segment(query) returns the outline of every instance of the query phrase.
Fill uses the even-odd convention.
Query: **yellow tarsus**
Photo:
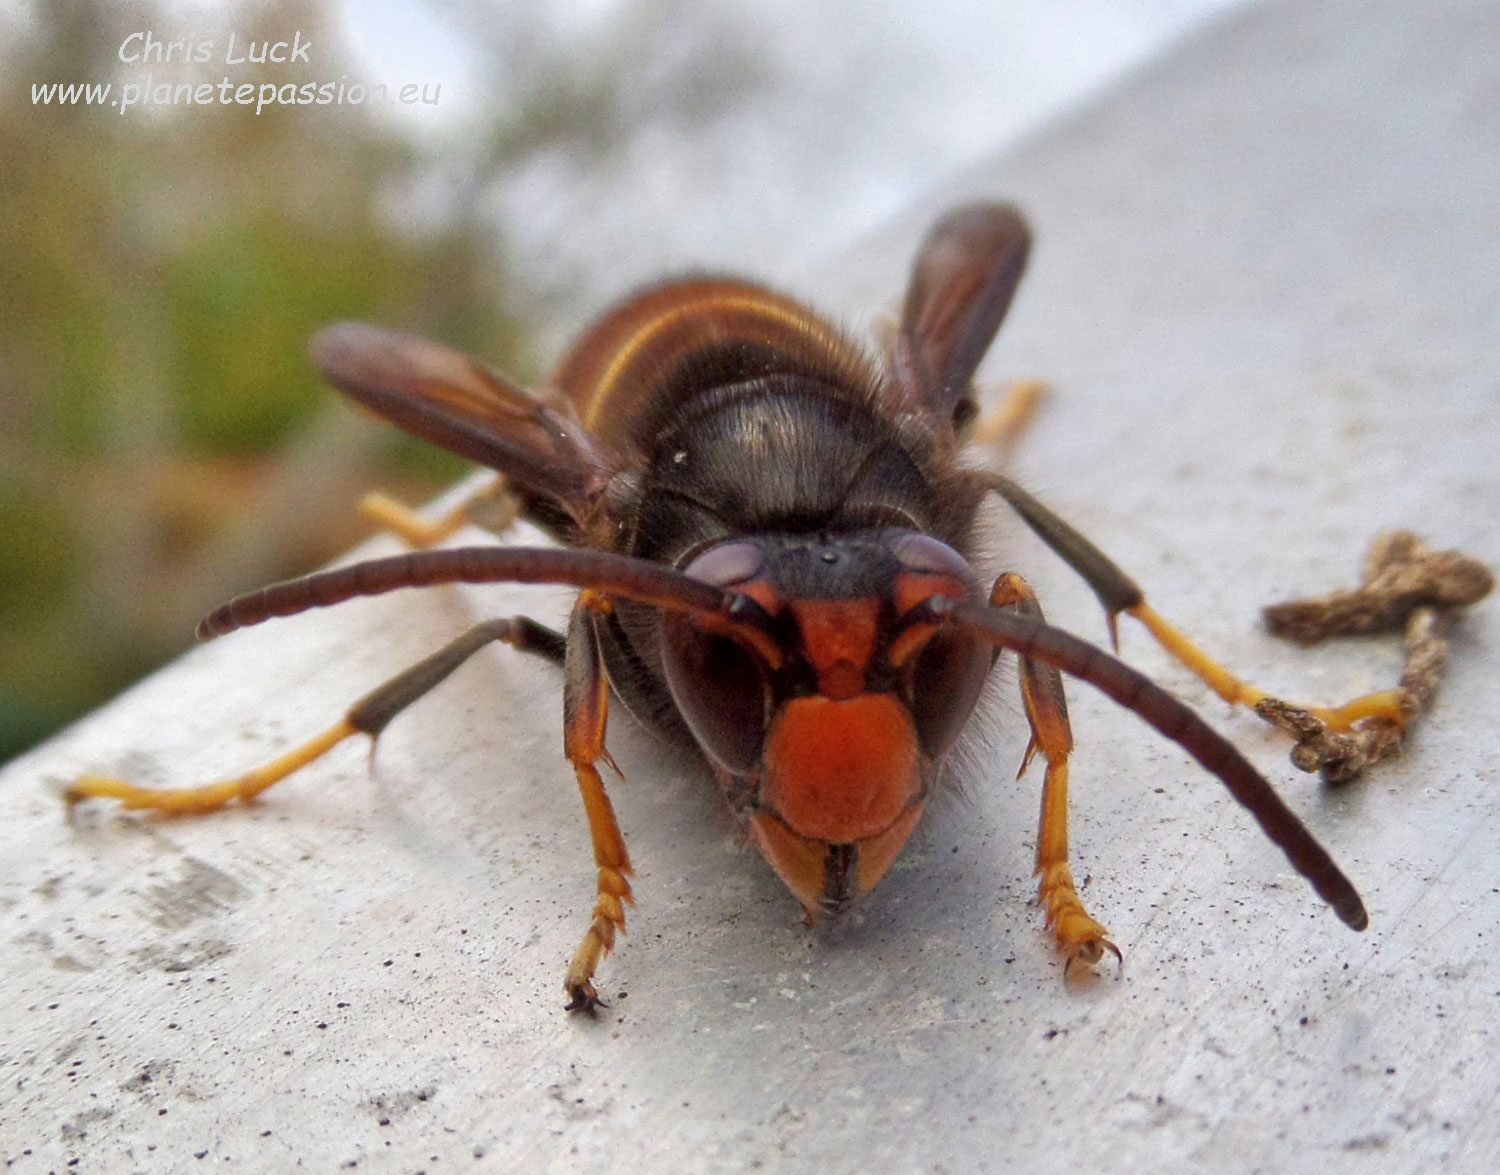
[[[359,511],[385,529],[394,533],[410,546],[420,548],[435,546],[457,532],[468,521],[469,501],[465,501],[437,520],[428,520],[409,507],[382,492],[376,491],[364,495],[359,502]]]
[[[999,405],[978,419],[973,426],[972,439],[981,446],[1007,448],[1014,446],[1027,429],[1041,402],[1049,391],[1049,386],[1044,381],[1029,379],[1013,383]]]
[[[1274,695],[1235,676],[1202,650],[1183,633],[1143,601],[1126,612],[1141,622],[1161,645],[1227,702],[1252,708],[1261,701]],[[1362,720],[1377,717],[1404,722],[1405,693],[1398,688],[1363,695],[1339,707],[1297,706],[1315,715],[1333,729],[1346,731]]]
[[[69,807],[90,799],[113,799],[129,810],[147,809],[175,815],[211,812],[235,801],[246,803],[295,771],[323,755],[335,745],[360,732],[346,718],[330,729],[274,760],[238,778],[194,787],[157,789],[143,787],[115,777],[93,774],[82,774],[63,794]]]

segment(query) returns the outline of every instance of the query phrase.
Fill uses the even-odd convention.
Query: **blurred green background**
[[[320,325],[347,316],[402,323],[506,360],[516,355],[522,334],[480,249],[460,225],[439,234],[398,234],[379,214],[380,194],[412,164],[410,147],[361,111],[320,118],[297,109],[169,108],[127,117],[91,107],[32,104],[32,81],[118,79],[115,50],[132,31],[178,24],[153,10],[102,3],[39,4],[4,45],[0,119],[0,249],[6,268],[0,299],[0,759],[6,759],[184,647],[206,606],[250,584],[299,572],[335,554],[361,532],[352,506],[363,485],[389,482],[417,498],[462,468],[355,421],[334,405],[305,360],[305,339]],[[296,5],[272,15],[273,26],[321,31],[317,5]]]

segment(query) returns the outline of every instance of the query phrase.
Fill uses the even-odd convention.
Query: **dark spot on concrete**
[[[113,1112],[102,1107],[95,1107],[78,1114],[61,1126],[60,1137],[65,1141],[83,1139],[87,1137],[89,1127],[110,1118]]]
[[[55,900],[60,891],[63,878],[59,876],[53,876],[45,879],[31,891],[47,900]]]
[[[175,1062],[153,1060],[148,1062],[133,1076],[120,1085],[120,1089],[124,1092],[145,1096],[157,1095],[161,1092],[163,1084],[171,1081],[175,1074]]]
[[[147,917],[164,929],[179,930],[201,919],[215,915],[249,896],[249,890],[234,878],[199,859],[189,857],[183,859],[179,877],[175,880],[151,887],[144,895],[152,908]]]
[[[87,1040],[86,1036],[78,1036],[59,1047],[53,1056],[53,1064],[60,1065],[70,1060],[79,1049]]]
[[[374,1113],[379,1126],[389,1126],[397,1119],[412,1111],[415,1107],[435,1096],[438,1088],[434,1085],[428,1085],[421,1088],[378,1095],[370,1099],[366,1104]]]
[[[168,943],[155,944],[139,949],[133,953],[139,970],[157,970],[171,974],[187,972],[232,954],[233,948],[225,939],[209,938],[195,941],[189,940],[174,944]]]

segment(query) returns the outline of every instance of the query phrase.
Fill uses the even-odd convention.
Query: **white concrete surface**
[[[584,823],[560,749],[557,676],[502,650],[480,658],[388,731],[372,774],[350,746],[251,809],[174,822],[92,811],[68,827],[50,789],[89,768],[171,785],[237,770],[323,727],[354,697],[482,613],[562,614],[563,593],[499,590],[404,594],[277,623],[208,645],[0,774],[0,1153],[11,1170],[326,1170],[1009,1171],[1214,1169],[1228,1172],[1489,1170],[1499,1142],[1500,828],[1496,604],[1483,606],[1460,628],[1445,693],[1404,757],[1359,787],[1330,794],[1292,770],[1275,735],[1225,709],[1130,630],[1124,652],[1198,705],[1280,784],[1361,886],[1373,920],[1364,936],[1343,929],[1214,782],[1097,695],[1076,688],[1075,859],[1091,903],[1127,954],[1123,973],[1066,985],[1027,897],[1037,780],[1011,781],[1025,738],[1007,698],[973,754],[965,795],[942,806],[854,924],[827,938],[803,930],[794,901],[735,836],[703,771],[619,720],[610,741],[631,782],[613,790],[641,877],[631,931],[603,973],[615,1007],[597,1023],[562,1015],[558,977],[592,900]],[[944,188],[890,230],[816,269],[800,287],[861,322],[895,297],[919,229],[938,207],[979,192],[1015,197],[1032,214],[1040,244],[990,372],[1048,376],[1058,392],[1018,458],[1019,475],[1139,575],[1159,605],[1249,677],[1326,700],[1387,684],[1399,657],[1382,641],[1297,653],[1257,630],[1260,604],[1349,582],[1370,535],[1397,524],[1495,560],[1499,555],[1500,9],[1490,2],[1321,2],[1258,7],[1024,146]],[[1033,542],[1017,535],[1003,560],[1034,579],[1054,619],[1098,636],[1092,599]]]

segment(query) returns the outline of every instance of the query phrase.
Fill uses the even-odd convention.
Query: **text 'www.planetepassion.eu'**
[[[257,116],[268,106],[354,107],[440,104],[441,82],[369,83],[342,76],[335,80],[301,80],[293,78],[245,80],[242,75],[250,68],[281,73],[300,72],[314,64],[314,42],[296,30],[290,39],[246,39],[233,32],[222,38],[184,37],[168,41],[149,31],[137,31],[124,38],[115,55],[123,64],[150,67],[141,79],[110,82],[31,83],[33,105],[94,106],[117,109],[122,116],[126,111],[186,106],[253,106]],[[175,66],[191,70],[218,61],[240,77],[182,79]]]

